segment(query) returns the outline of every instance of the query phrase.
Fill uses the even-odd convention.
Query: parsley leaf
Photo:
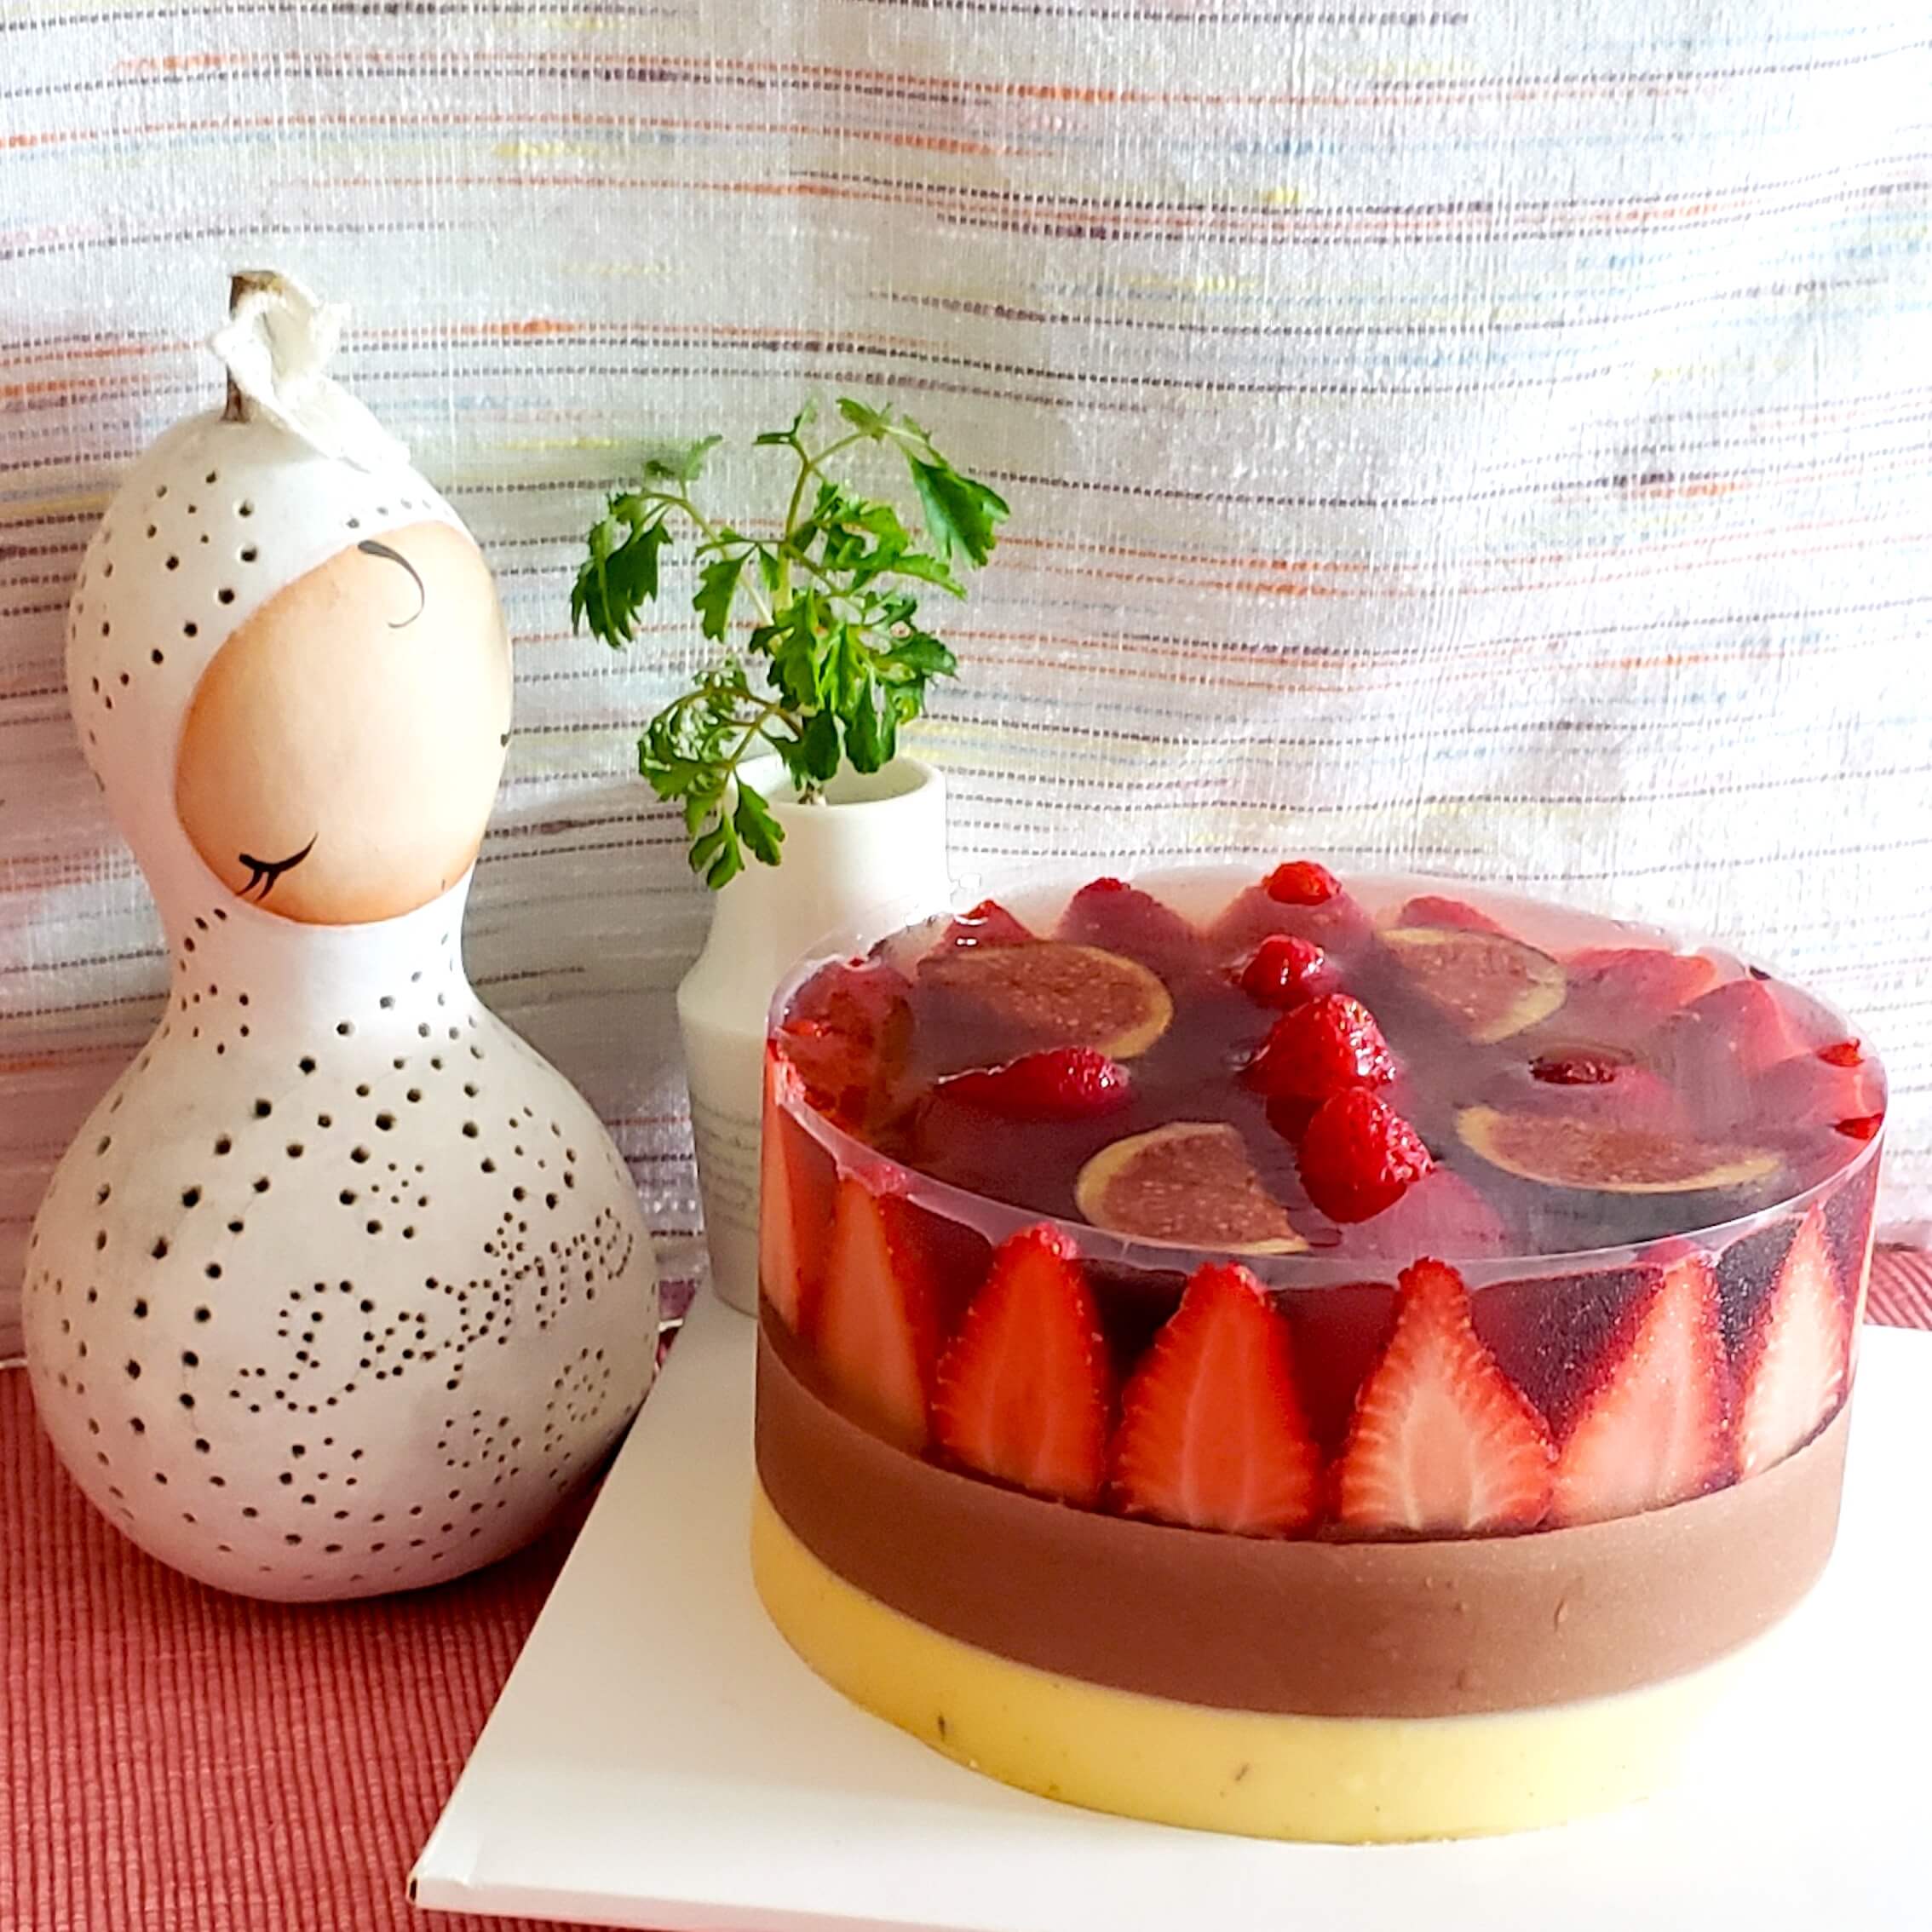
[[[722,643],[748,606],[747,658],[724,655],[648,722],[638,746],[639,769],[658,796],[681,814],[692,868],[715,889],[738,875],[748,862],[779,863],[784,829],[768,802],[739,776],[745,759],[775,750],[801,799],[814,801],[844,764],[872,773],[895,756],[900,727],[923,715],[931,679],[957,675],[952,649],[917,622],[918,594],[927,585],[963,597],[958,568],[987,562],[1009,509],[995,491],[958,470],[911,417],[841,397],[835,425],[814,435],[819,411],[808,400],[787,428],[759,434],[753,446],[785,449],[794,465],[775,537],[754,537],[707,516],[693,493],[720,438],[715,434],[646,460],[638,489],[613,496],[589,532],[570,598],[572,621],[614,647],[635,640],[643,605],[659,595],[661,556],[675,529],[693,532],[697,584],[691,601],[704,637]],[[890,445],[906,463],[923,532],[916,533],[891,499],[867,496],[835,458]]]
[[[908,465],[922,504],[926,526],[944,559],[950,564],[961,554],[975,567],[986,564],[997,539],[997,525],[1009,515],[1008,505],[992,489],[962,474],[943,462],[927,463],[908,456]]]
[[[716,641],[725,637],[740,578],[749,552],[716,555],[701,567],[699,587],[692,601],[700,617],[702,635]]]

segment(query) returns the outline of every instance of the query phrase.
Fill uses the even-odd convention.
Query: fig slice
[[[1266,1255],[1298,1252],[1308,1245],[1257,1176],[1239,1130],[1225,1122],[1178,1122],[1114,1141],[1087,1161],[1076,1180],[1076,1199],[1081,1214],[1094,1226],[1130,1237],[1233,1254]]]
[[[1671,1194],[1741,1187],[1764,1179],[1781,1167],[1781,1156],[1771,1150],[1734,1143],[1702,1142],[1596,1114],[1562,1116],[1536,1109],[1515,1113],[1480,1103],[1462,1108],[1457,1115],[1457,1131],[1465,1145],[1492,1166],[1526,1180],[1557,1188],[1624,1194]]]
[[[934,952],[921,962],[917,973],[922,986],[960,1003],[974,1017],[1032,1045],[1086,1046],[1116,1061],[1131,1059],[1147,1051],[1165,1032],[1174,1015],[1171,998],[1159,976],[1140,963],[1097,948],[1057,940],[1038,940]]]
[[[1399,926],[1385,929],[1380,936],[1402,963],[1415,989],[1455,1024],[1475,1044],[1491,1044],[1509,1038],[1546,1019],[1563,1004],[1567,986],[1564,969],[1552,957],[1509,935],[1464,927]]]

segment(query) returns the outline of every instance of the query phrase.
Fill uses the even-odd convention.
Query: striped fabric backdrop
[[[1891,1061],[1896,1099],[1886,1221],[1906,1235],[1932,1224],[1932,55],[1918,0],[1492,0],[1483,6],[1218,0],[538,0],[364,6],[313,0],[0,0],[0,1356],[10,1350],[19,1249],[50,1160],[158,1011],[164,963],[142,888],[75,753],[60,690],[60,612],[83,543],[119,469],[170,420],[214,398],[205,335],[234,265],[283,266],[356,308],[347,375],[471,519],[499,572],[520,655],[517,733],[471,917],[471,961],[489,998],[583,1083],[617,1125],[674,1268],[688,1262],[696,1215],[669,998],[704,920],[670,824],[631,776],[631,736],[699,648],[674,599],[627,657],[568,636],[564,596],[578,532],[644,440],[783,421],[804,389],[897,399],[1011,497],[1014,532],[953,633],[969,670],[923,739],[952,775],[961,859],[973,868],[1059,854],[1319,852],[1515,881],[1743,941],[1849,1004]],[[743,463],[719,471],[721,500],[754,501]]]

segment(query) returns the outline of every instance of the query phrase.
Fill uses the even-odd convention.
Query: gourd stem
[[[238,311],[244,297],[251,293],[273,289],[281,279],[273,270],[241,270],[231,274],[230,296],[231,316]],[[252,418],[253,406],[232,375],[228,376],[223,420],[233,423],[246,422]]]

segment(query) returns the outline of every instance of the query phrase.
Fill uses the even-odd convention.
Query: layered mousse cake
[[[773,1010],[763,1145],[755,1578],[769,1614],[804,1660],[856,1702],[984,1773],[1036,1792],[1128,1815],[1244,1833],[1360,1842],[1515,1830],[1626,1803],[1668,1777],[1688,1730],[1820,1574],[1834,1537],[1884,1105],[1883,1076],[1849,1024],[1819,999],[1727,953],[1545,905],[1412,880],[1340,880],[1306,860],[1255,875],[1207,868],[1017,893],[858,944],[801,969]]]

